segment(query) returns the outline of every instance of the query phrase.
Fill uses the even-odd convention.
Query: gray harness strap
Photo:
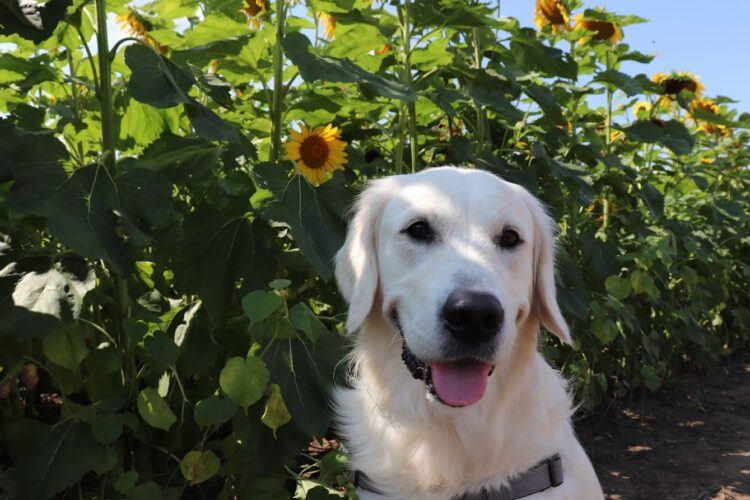
[[[560,454],[555,454],[526,471],[510,480],[507,486],[500,489],[482,490],[475,493],[467,493],[460,496],[456,496],[451,500],[514,500],[538,493],[552,487],[557,487],[563,483],[563,472]],[[383,494],[364,473],[355,470],[353,481],[356,487],[378,494]]]

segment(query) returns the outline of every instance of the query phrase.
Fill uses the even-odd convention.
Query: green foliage
[[[750,181],[747,114],[738,115],[726,97],[701,106],[689,88],[678,94],[644,75],[623,73],[622,61],[648,62],[653,58],[624,44],[592,40],[591,32],[523,28],[515,19],[497,18],[494,2],[317,0],[289,5],[281,18],[270,3],[257,28],[240,11],[244,0],[158,0],[147,4],[93,0],[0,0],[0,265],[0,498],[100,497],[113,498],[237,497],[254,499],[352,497],[344,449],[308,454],[312,438],[323,441],[330,425],[330,389],[342,377],[344,305],[333,284],[333,258],[344,239],[346,210],[367,179],[449,162],[488,170],[525,186],[545,202],[560,225],[559,300],[575,334],[573,348],[548,339],[543,352],[573,380],[584,409],[641,390],[658,391],[682,369],[708,364],[747,345],[750,338]],[[340,129],[348,158],[344,169],[316,188],[281,158],[284,130],[300,122],[311,128],[332,124]],[[121,16],[136,39],[107,40],[96,22],[98,9]],[[590,10],[586,16],[627,26],[643,19]],[[320,12],[336,18],[335,38],[323,39]],[[648,101],[652,108],[633,111],[635,101]]]

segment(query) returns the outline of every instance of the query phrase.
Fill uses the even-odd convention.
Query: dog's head
[[[487,380],[497,365],[512,363],[522,325],[532,322],[540,323],[566,343],[570,341],[568,328],[557,303],[554,280],[554,253],[553,224],[538,200],[521,187],[483,171],[444,167],[429,169],[416,174],[389,177],[371,182],[359,198],[346,241],[336,257],[336,275],[339,286],[350,307],[346,328],[350,331],[358,329],[370,314],[378,314],[400,331],[409,350],[427,369],[427,381],[440,401],[451,406],[467,406],[481,399],[487,387]]]

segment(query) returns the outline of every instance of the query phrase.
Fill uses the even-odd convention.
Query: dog
[[[347,448],[361,499],[509,499],[530,495],[528,499],[603,499],[597,476],[571,425],[572,403],[562,376],[545,362],[537,348],[540,325],[566,343],[572,342],[555,296],[553,223],[540,202],[525,189],[482,170],[438,166],[413,174],[392,176],[369,182],[356,203],[345,241],[335,258],[335,276],[341,292],[349,305],[346,329],[356,334],[350,360],[350,388],[337,387],[333,396],[337,430]]]

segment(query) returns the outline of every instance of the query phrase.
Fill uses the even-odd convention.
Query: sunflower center
[[[558,5],[555,3],[542,2],[540,5],[542,12],[547,19],[551,24],[564,24],[565,20],[563,15]]]
[[[664,84],[664,90],[666,94],[679,94],[683,90],[688,90],[694,93],[698,90],[697,82],[691,79],[687,78],[673,78],[665,81]]]
[[[300,157],[305,164],[310,168],[316,169],[323,167],[328,159],[330,150],[328,144],[321,136],[314,135],[304,139],[300,146]]]
[[[596,31],[595,39],[600,40],[606,40],[611,38],[615,33],[615,28],[613,23],[605,21],[592,21],[589,27],[592,31]]]

